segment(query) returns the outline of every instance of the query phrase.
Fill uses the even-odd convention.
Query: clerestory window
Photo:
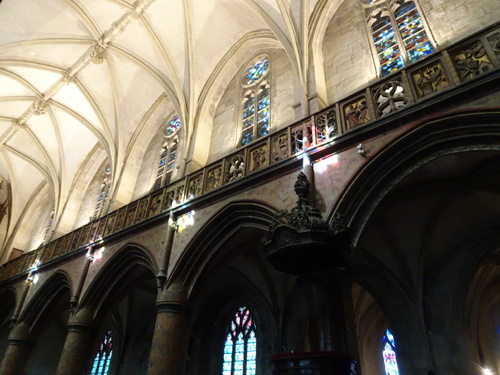
[[[107,165],[104,169],[103,175],[103,179],[100,185],[99,195],[98,195],[93,215],[88,219],[93,220],[99,219],[102,216],[108,197],[110,191],[111,183],[111,166]]]
[[[424,24],[416,5],[415,1],[395,0],[362,0],[362,3],[368,7],[369,13],[368,23],[381,69],[381,75],[386,76],[427,55],[435,51],[425,29]]]
[[[170,183],[173,175],[177,156],[179,138],[178,137],[178,131],[181,125],[181,122],[178,116],[173,116],[166,126],[163,133],[163,141],[160,153],[160,158],[155,179],[153,190],[156,190]]]
[[[240,307],[236,312],[231,321],[227,330],[226,339],[224,345],[224,351],[222,375],[256,375],[257,345],[256,326],[249,309],[245,307]]]
[[[270,85],[268,77],[270,68],[270,61],[268,57],[262,56],[246,68],[242,80],[243,91],[242,108],[242,128],[240,145],[246,145],[255,140],[268,134],[270,130]]]

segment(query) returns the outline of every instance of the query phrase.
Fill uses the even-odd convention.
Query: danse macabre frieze
[[[461,81],[467,81],[477,76],[490,70],[493,66],[489,57],[481,41],[478,41],[471,43],[466,46],[459,49],[453,54],[453,62]]]
[[[441,60],[436,60],[431,63],[426,65],[411,73],[411,78],[413,82],[418,99],[440,91],[450,86],[450,82],[442,63]]]
[[[367,101],[365,95],[358,97],[351,101],[347,103],[343,106],[344,117],[346,122],[347,130],[349,130],[368,122],[371,120],[368,109]]]

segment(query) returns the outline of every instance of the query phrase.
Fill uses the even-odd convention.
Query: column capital
[[[188,306],[187,304],[183,302],[173,301],[160,301],[156,303],[156,308],[158,313],[164,312],[179,313],[179,314],[184,313]]]

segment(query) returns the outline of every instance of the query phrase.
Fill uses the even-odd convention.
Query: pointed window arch
[[[362,0],[362,3],[370,7],[369,25],[375,48],[381,68],[381,75],[385,76],[397,71],[406,65],[415,61],[435,51],[425,29],[424,24],[414,0]]]
[[[227,331],[226,339],[224,345],[224,351],[222,375],[256,375],[256,370],[257,344],[256,329],[254,320],[248,308],[244,307],[240,307],[233,317]]]
[[[179,138],[178,137],[178,131],[181,125],[181,121],[178,116],[173,116],[166,126],[163,133],[163,142],[160,153],[160,158],[154,183],[153,190],[156,190],[170,183],[173,175],[176,161]]]
[[[265,56],[261,56],[253,63],[245,69],[242,81],[243,88],[242,111],[242,128],[240,145],[246,145],[256,139],[264,136],[268,134],[270,129],[270,84],[268,79],[268,75],[270,68],[270,62],[269,58]]]
[[[110,365],[113,352],[113,340],[112,331],[108,331],[101,342],[99,349],[94,359],[91,370],[90,375],[107,375],[109,370]]]
[[[385,370],[385,375],[399,375],[398,365],[397,362],[395,348],[396,346],[394,338],[392,334],[388,328],[383,337],[382,341],[383,345],[383,349],[382,353],[384,362]]]

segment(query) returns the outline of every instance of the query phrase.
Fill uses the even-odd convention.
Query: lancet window
[[[94,359],[91,370],[90,375],[107,375],[109,370],[110,365],[113,352],[113,342],[112,331],[108,331],[101,342],[99,349]]]
[[[382,76],[386,76],[419,59],[433,52],[434,49],[428,36],[421,16],[417,8],[415,1],[395,0],[362,0],[363,4],[369,6],[370,15],[368,21],[376,52],[381,68],[381,72]]]
[[[90,217],[90,220],[94,220],[98,219],[102,215],[109,193],[111,185],[111,169],[110,165],[107,165],[104,170],[103,177],[100,187],[99,194],[97,198],[96,205],[94,211],[93,216]]]
[[[382,341],[383,345],[383,349],[382,353],[384,362],[385,370],[385,375],[399,375],[395,349],[396,346],[394,338],[392,334],[388,328],[383,337]]]
[[[156,190],[170,183],[173,176],[177,156],[178,142],[178,131],[181,125],[181,122],[178,116],[174,116],[168,123],[165,128],[163,134],[163,142],[160,153],[160,158],[155,179],[153,190]]]
[[[245,145],[260,137],[267,135],[270,129],[270,84],[268,78],[270,66],[270,61],[268,57],[262,56],[249,66],[245,70],[242,81],[243,88],[242,111],[242,128],[240,144]]]
[[[240,307],[236,312],[232,319],[227,331],[226,339],[224,345],[224,351],[222,375],[256,375],[256,369],[257,345],[256,328],[255,323],[249,309],[245,307]]]

